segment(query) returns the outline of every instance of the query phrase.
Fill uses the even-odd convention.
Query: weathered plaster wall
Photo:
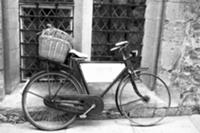
[[[195,93],[200,92],[199,86],[200,84],[200,10],[199,12],[200,4],[200,0],[167,0],[166,5],[165,16],[163,28],[161,45],[159,58],[158,69],[158,74],[163,77],[169,86],[171,90],[174,99],[176,99],[177,104],[183,103],[185,105],[200,105],[200,95],[196,97],[195,95],[191,95],[185,102],[184,99],[189,93],[197,94]],[[196,90],[197,92],[192,93]]]

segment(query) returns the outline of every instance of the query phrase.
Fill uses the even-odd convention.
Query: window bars
[[[20,27],[20,66],[21,80],[23,80],[30,76],[34,73],[44,68],[45,64],[44,63],[39,61],[37,57],[38,55],[38,37],[37,33],[42,31],[42,29],[47,28],[47,24],[51,24],[60,29],[68,33],[73,35],[73,23],[74,9],[74,5],[72,0],[20,0],[19,7],[20,13],[19,11]]]
[[[141,52],[142,45],[142,41],[144,29],[144,16],[146,5],[145,7],[146,0],[94,0],[93,9],[93,21],[92,54],[92,60],[121,60],[117,53],[112,53],[109,51],[112,46],[113,48],[113,44],[119,41],[129,40],[130,44],[130,50],[137,49]]]

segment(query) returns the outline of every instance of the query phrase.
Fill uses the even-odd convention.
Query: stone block
[[[179,3],[193,3],[197,1],[195,0],[168,0],[168,2]]]
[[[145,31],[144,35],[152,37],[154,37],[158,36],[159,27],[160,21],[156,20],[148,19],[145,20],[144,31]]]
[[[0,85],[4,84],[3,83],[3,73],[1,69],[0,71]],[[1,85],[0,87],[2,87]]]
[[[181,54],[181,50],[178,47],[174,46],[168,45],[168,43],[164,42],[162,42],[161,53],[160,57],[161,61],[161,64],[162,68],[168,71],[170,71],[174,69],[175,69],[176,65],[178,62],[180,58],[182,53]]]
[[[4,96],[5,96],[5,92],[4,92],[3,88],[0,88],[0,101],[3,100]]]
[[[145,13],[145,18],[148,19],[160,19],[161,17],[162,7],[162,3],[160,2],[150,2],[149,4],[148,2]]]
[[[184,4],[181,2],[166,2],[166,6],[165,13],[166,14],[165,17],[167,18],[164,18],[170,21],[184,21]]]
[[[1,11],[0,9],[0,25],[2,21],[2,10],[0,6]]]
[[[0,102],[4,97],[5,93],[4,86],[4,79],[3,81],[4,77],[3,79],[3,74],[1,70],[0,71]]]
[[[19,28],[19,23],[18,25],[19,21],[19,13],[18,15],[19,9],[18,8],[16,9],[4,9],[4,14],[2,15],[6,16],[4,18],[4,27],[8,28],[9,29],[14,29]]]
[[[3,40],[1,32],[3,30],[0,30],[0,49],[3,49]]]
[[[4,69],[3,68],[3,56],[2,49],[0,49],[0,70]]]
[[[144,35],[143,43],[144,45],[142,49],[142,56],[141,65],[142,67],[146,67],[150,68],[148,70],[148,72],[153,73],[155,68],[155,58],[157,58],[156,55],[157,54],[156,51],[157,38],[150,36]]]
[[[162,3],[163,0],[146,0],[146,4],[153,3]]]
[[[0,29],[2,30],[3,27],[2,26],[3,21],[1,17],[0,18]]]
[[[20,77],[19,70],[19,49],[13,49],[15,50],[10,50],[10,51],[5,54],[7,54],[6,57],[7,58],[5,62],[6,63],[6,67],[4,68],[5,72],[5,81],[6,81],[5,83],[6,93],[10,93],[14,90],[16,86],[19,82],[19,75]]]
[[[7,50],[11,50],[19,48],[19,31],[16,27],[15,29],[5,29],[4,33],[5,33],[4,39],[5,47]]]
[[[18,8],[18,4],[19,0],[3,0],[4,2],[4,3],[3,7],[9,9],[7,8],[12,9],[17,9]]]
[[[173,43],[177,43],[174,45],[181,45],[183,42],[185,35],[185,23],[180,22],[176,22],[174,23],[170,21],[171,22],[168,22],[164,23],[163,30],[163,34],[162,38],[165,42],[166,41]]]

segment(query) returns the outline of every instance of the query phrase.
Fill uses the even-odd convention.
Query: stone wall
[[[18,11],[19,13],[18,0],[2,0],[3,16],[3,26],[4,44],[4,51],[6,51],[4,55],[4,65],[6,66],[4,70],[5,76],[5,90],[7,94],[12,92],[16,87],[20,80],[19,67],[20,60],[19,59],[19,16]]]
[[[200,103],[200,95],[196,95],[200,92],[199,84],[200,86],[200,10],[199,12],[200,4],[200,0],[168,0],[166,3],[164,24],[163,27],[161,46],[159,58],[158,69],[158,74],[163,77],[169,86],[171,90],[173,98],[172,100],[178,105],[180,104],[189,105],[194,105],[199,107]]]
[[[146,67],[150,68],[148,70],[149,73],[156,73],[157,62],[159,50],[159,44],[161,36],[160,32],[161,32],[162,23],[164,8],[163,0],[147,0],[146,3],[146,9],[145,16],[144,35],[143,39],[142,58],[141,65],[142,67]],[[152,58],[149,58],[150,57]]]
[[[0,99],[2,99],[4,95],[4,86],[3,82],[4,84],[3,80],[4,82],[3,78],[4,80],[3,73],[3,42],[2,38],[3,40],[2,35],[2,30],[3,32],[2,27],[2,10],[1,1],[0,4]]]

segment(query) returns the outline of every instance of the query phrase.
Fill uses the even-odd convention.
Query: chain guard
[[[46,96],[44,100],[44,104],[49,107],[52,108],[63,111],[71,113],[80,114],[84,113],[85,112],[94,104],[96,105],[94,109],[91,110],[88,114],[88,115],[92,115],[101,113],[102,112],[104,108],[104,104],[102,98],[98,96],[83,95],[83,94],[81,95],[66,95],[58,96],[54,97]]]

